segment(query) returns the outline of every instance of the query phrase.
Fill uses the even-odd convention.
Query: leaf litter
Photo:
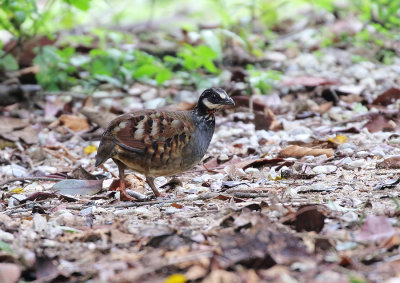
[[[65,94],[65,100],[55,97],[39,98],[42,107],[30,106],[32,114],[27,121],[25,105],[18,103],[3,109],[6,115],[0,121],[0,159],[1,194],[0,207],[0,247],[2,259],[0,273],[7,282],[27,281],[160,282],[173,283],[191,281],[203,282],[334,281],[340,282],[367,281],[381,282],[398,277],[400,244],[399,235],[399,140],[398,89],[394,78],[399,76],[393,68],[377,63],[354,63],[336,59],[336,52],[351,52],[340,49],[327,50],[323,60],[315,54],[301,51],[294,57],[287,56],[281,51],[286,39],[282,37],[280,44],[270,46],[275,53],[267,55],[277,62],[285,76],[269,96],[246,96],[241,85],[248,80],[248,71],[239,64],[237,69],[229,70],[231,77],[220,84],[233,94],[237,107],[226,111],[217,117],[217,128],[206,157],[198,166],[178,176],[179,181],[161,177],[156,179],[156,184],[165,195],[160,199],[153,199],[143,177],[135,173],[128,175],[129,193],[139,200],[134,203],[121,201],[119,192],[115,191],[117,167],[109,160],[101,169],[94,167],[94,157],[102,130],[115,115],[161,102],[166,105],[172,97],[175,109],[188,109],[193,106],[188,100],[196,92],[167,87],[157,87],[136,83],[129,86],[130,104],[121,96],[112,96],[114,90],[95,92],[92,101],[83,101]],[[365,75],[370,71],[383,72],[391,78],[386,81]]]

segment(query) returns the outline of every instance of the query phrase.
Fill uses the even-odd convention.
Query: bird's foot
[[[124,201],[131,201],[136,202],[137,200],[137,199],[131,196],[126,192],[125,188],[121,188],[119,186],[117,189],[120,193],[120,199]]]

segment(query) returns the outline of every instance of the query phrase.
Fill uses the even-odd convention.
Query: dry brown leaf
[[[369,118],[370,120],[363,127],[368,129],[370,133],[373,133],[381,131],[395,131],[395,130],[400,128],[400,119],[398,113],[381,113],[377,112],[379,113],[371,113],[370,117]]]
[[[28,125],[28,126],[20,130],[16,130],[8,133],[2,134],[3,137],[8,140],[15,141],[13,142],[20,140],[24,141],[27,144],[34,144],[38,142],[38,138],[37,131],[32,126]]]
[[[58,120],[49,125],[49,127],[59,126],[63,126],[68,128],[71,130],[76,132],[88,130],[90,129],[90,126],[87,119],[84,117],[64,114],[60,116]]]
[[[317,205],[304,205],[297,210],[296,215],[295,224],[297,232],[305,231],[309,232],[310,231],[314,231],[318,233],[321,231],[324,226],[325,214],[322,207]]]
[[[315,107],[312,107],[311,110],[318,113],[322,114],[326,112],[333,106],[333,102],[328,102],[321,104]]]
[[[79,112],[86,116],[89,121],[98,125],[102,128],[106,128],[111,121],[117,117],[117,115],[110,112],[100,111],[94,108],[85,106]]]
[[[274,113],[268,108],[265,108],[263,112],[259,111],[255,112],[255,117],[254,121],[256,130],[273,130],[275,131],[280,130],[283,128],[282,123],[278,122],[276,118]]]
[[[390,88],[390,89],[386,91],[380,95],[375,99],[373,101],[371,104],[372,105],[379,105],[386,106],[394,103],[398,100],[400,99],[400,89],[398,88]]]
[[[392,156],[394,157],[390,157],[383,160],[385,161],[376,164],[376,168],[395,169],[400,169],[400,156]]]
[[[9,117],[0,117],[0,134],[6,133],[10,132],[14,130],[21,129],[29,125],[29,121],[24,119],[13,118]]]
[[[317,156],[325,154],[328,158],[334,155],[334,153],[333,149],[325,149],[313,148],[303,147],[295,145],[294,145],[284,149],[279,152],[279,155],[283,157],[290,157],[301,158],[305,156]]]
[[[125,176],[126,184],[127,182],[127,187],[139,193],[144,194],[146,193],[145,184],[144,180],[141,179],[134,174],[130,174]]]

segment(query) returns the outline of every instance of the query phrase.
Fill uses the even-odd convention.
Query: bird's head
[[[235,104],[232,98],[228,96],[226,92],[222,89],[220,88],[215,87],[204,90],[200,97],[198,102],[198,106],[208,111],[212,111],[214,112],[219,110],[228,105],[233,105]]]

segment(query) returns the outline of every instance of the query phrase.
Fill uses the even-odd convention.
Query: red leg
[[[152,177],[146,176],[146,180],[156,197],[159,197],[160,195],[160,194],[156,187],[154,183],[154,178]]]
[[[124,170],[125,172],[126,167],[122,162],[113,159],[116,164],[117,164],[119,171],[119,185],[118,189],[123,197],[131,201],[136,201],[136,199],[129,195],[126,191],[126,184]]]

